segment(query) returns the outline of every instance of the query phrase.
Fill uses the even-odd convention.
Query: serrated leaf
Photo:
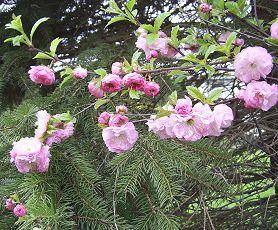
[[[102,77],[106,76],[107,74],[106,70],[102,68],[100,68],[93,71],[96,73],[96,74],[101,76]]]
[[[171,14],[172,13],[166,12],[159,14],[156,18],[154,23],[154,27],[157,32],[160,28],[165,19],[169,17]]]
[[[142,24],[140,27],[150,32],[155,32],[155,30],[153,26],[149,24]]]
[[[49,60],[53,58],[48,55],[44,53],[40,52],[34,57],[32,58],[35,59],[49,59]]]
[[[136,0],[131,0],[127,2],[126,5],[126,7],[130,10],[128,11],[132,11],[132,10],[136,2]]]
[[[130,90],[129,93],[129,97],[132,99],[140,99],[140,96],[139,91],[135,90]]]
[[[149,33],[151,34],[147,34],[147,44],[150,45],[154,43],[159,37],[159,35],[154,33]]]
[[[216,50],[216,45],[210,45],[205,54],[205,59],[207,59],[208,58],[210,54],[214,53]]]
[[[109,99],[98,99],[96,102],[94,107],[96,110],[103,105],[109,102],[111,100]]]
[[[114,0],[110,0],[109,2],[109,6],[112,10],[113,9],[112,13],[119,13],[117,14],[122,13],[121,9],[119,8],[117,4]]]
[[[201,93],[199,89],[193,86],[187,86],[186,88],[188,92],[188,93],[190,96],[203,102],[205,99],[204,95]]]
[[[172,105],[176,105],[178,99],[177,95],[177,91],[175,91],[171,93],[168,98],[169,99],[169,103]]]
[[[51,42],[50,47],[50,52],[53,57],[56,53],[57,47],[59,44],[63,39],[61,38],[56,38]]]
[[[225,6],[228,10],[230,12],[236,15],[239,15],[240,11],[240,9],[237,3],[236,2],[228,1],[230,2],[226,2],[225,5]]]
[[[111,19],[110,20],[105,27],[105,28],[112,24],[116,22],[127,20],[128,20],[128,19],[122,16],[119,16],[115,17]]]
[[[30,37],[31,42],[32,42],[33,36],[36,30],[39,26],[40,24],[50,19],[48,17],[44,17],[36,21],[31,30]]]
[[[175,47],[177,48],[179,45],[178,34],[180,27],[179,29],[179,25],[178,25],[174,27],[173,26],[171,33],[171,44]]]
[[[65,86],[69,84],[73,79],[72,75],[67,75],[60,84],[59,87],[61,89],[65,88]]]
[[[216,88],[218,89],[213,89],[215,90],[211,91],[207,98],[208,99],[213,102],[217,100],[221,95],[223,91],[223,88]]]

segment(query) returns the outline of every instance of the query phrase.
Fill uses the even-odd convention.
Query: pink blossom
[[[170,115],[170,118],[173,123],[173,128],[172,130],[175,136],[180,139],[186,141],[196,141],[202,138],[202,134],[204,127],[204,125],[198,116],[194,115],[181,116],[178,114],[174,114]]]
[[[78,67],[73,70],[73,74],[74,78],[79,79],[85,79],[83,78],[87,77],[88,73],[87,69],[85,69],[79,66],[80,67]]]
[[[276,22],[272,24],[270,28],[271,36],[272,38],[277,39],[278,39],[278,22]]]
[[[232,109],[228,106],[224,104],[219,104],[214,107],[213,113],[215,121],[219,124],[221,128],[227,128],[231,125],[234,118]]]
[[[45,110],[41,110],[36,113],[37,118],[37,122],[36,123],[37,127],[35,131],[35,137],[39,139],[42,139],[47,131],[48,127],[49,119],[50,121],[51,115]]]
[[[102,80],[102,89],[103,91],[111,93],[120,91],[121,89],[122,80],[118,75],[112,74],[107,74]]]
[[[164,116],[157,119],[154,118],[156,117],[151,117],[146,124],[147,124],[149,128],[149,129],[147,130],[152,131],[160,137],[160,139],[164,139],[173,138],[174,136],[173,132],[172,131],[172,124],[170,123],[170,119],[168,116]]]
[[[120,114],[116,114],[116,115],[111,116],[109,122],[109,126],[121,126],[125,124],[129,121],[128,117]]]
[[[110,117],[111,117],[111,114],[107,112],[102,112],[99,117],[98,119],[98,123],[102,125],[108,125]]]
[[[144,86],[144,93],[148,96],[154,97],[157,96],[160,90],[160,88],[159,84],[158,84],[155,82],[146,82],[146,84]]]
[[[22,217],[26,215],[27,212],[25,206],[22,204],[17,204],[13,210],[14,215],[18,217]]]
[[[245,44],[245,40],[240,38],[236,38],[234,42],[234,45],[237,46],[241,46]]]
[[[178,99],[175,107],[175,110],[178,114],[185,115],[189,114],[192,110],[192,102],[190,98],[186,96],[185,97],[184,99]]]
[[[245,104],[244,104],[246,108],[260,108],[265,111],[267,111],[272,107],[276,105],[278,100],[278,85],[275,84],[271,85],[264,81],[251,81],[247,86],[245,90],[241,90],[237,93],[237,97],[245,102]]]
[[[36,138],[32,137],[31,138],[27,137],[28,138],[23,138],[18,141],[13,143],[13,148],[10,153],[11,158],[11,162],[14,162],[19,172],[23,173],[27,173],[31,171],[46,172],[48,169],[50,159],[49,146],[43,146],[41,142]]]
[[[200,6],[200,11],[203,13],[207,13],[211,11],[212,10],[212,6],[210,4],[206,3],[202,3]]]
[[[103,90],[96,86],[94,82],[89,82],[88,87],[88,89],[91,94],[92,95],[97,98],[102,98],[103,96]]]
[[[65,122],[60,122],[58,123],[54,123],[53,125],[56,130],[52,133],[50,137],[46,139],[45,143],[50,146],[54,143],[60,144],[62,141],[67,139],[71,136],[73,135],[74,131],[74,123],[72,122],[63,123]],[[58,118],[60,114],[58,114],[53,116],[54,118]]]
[[[42,65],[38,66],[31,66],[31,68],[28,72],[30,79],[37,84],[46,85],[51,85],[55,83],[55,75],[51,69],[46,66]]]
[[[128,108],[126,106],[122,105],[118,106],[116,106],[116,113],[119,114],[126,114],[128,112]]]
[[[116,62],[112,64],[112,66],[111,70],[112,74],[119,75],[125,74],[124,73],[124,72],[122,68],[123,67],[123,63],[119,62]]]
[[[138,90],[140,91],[144,90],[144,87],[146,82],[144,76],[143,78],[140,74],[133,72],[135,73],[130,73],[124,76],[123,81],[124,86],[127,88],[134,90]]]
[[[129,122],[119,127],[117,126],[111,126],[103,129],[102,136],[106,146],[108,147],[109,151],[117,153],[122,153],[131,149],[132,149],[138,138],[138,133],[135,128],[134,124],[131,122]]]
[[[240,80],[244,82],[248,83],[253,80],[258,80],[262,77],[266,77],[271,71],[273,66],[272,59],[271,55],[267,52],[267,50],[261,47],[249,47],[244,49],[240,52],[240,53],[236,55],[234,64],[235,72],[236,77]]]
[[[153,57],[158,57],[158,53],[160,53],[162,56],[170,58],[174,57],[177,53],[176,49],[170,46],[169,43],[169,39],[165,33],[161,31],[158,32],[159,37],[152,43],[150,44],[147,43],[147,32],[145,31],[141,33],[137,40],[136,45],[137,48],[142,49],[145,53],[147,61],[148,60],[149,60]]]
[[[14,206],[15,202],[11,199],[6,199],[5,203],[5,207],[7,210],[11,210],[10,211],[14,209]]]

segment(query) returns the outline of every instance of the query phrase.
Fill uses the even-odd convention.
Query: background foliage
[[[62,90],[54,87],[39,87],[30,81],[27,74],[30,65],[36,64],[32,53],[21,48],[14,48],[4,43],[0,48],[0,185],[0,198],[4,201],[5,197],[15,193],[19,194],[27,207],[28,216],[19,221],[6,211],[1,201],[0,229],[31,229],[36,226],[45,229],[197,229],[203,228],[214,229],[277,229],[277,156],[277,107],[266,112],[256,111],[251,114],[235,101],[231,101],[230,105],[236,113],[234,125],[219,139],[210,138],[194,143],[183,143],[175,141],[162,141],[146,131],[144,124],[137,124],[141,137],[132,151],[118,156],[108,152],[101,138],[101,130],[96,126],[98,113],[94,109],[82,110],[94,102],[87,90],[87,82],[78,81]],[[56,37],[65,38],[59,50],[60,58],[66,58],[91,70],[102,67],[109,70],[112,62],[122,60],[123,56],[130,59],[134,49],[135,36],[131,32],[137,29],[125,21],[103,29],[111,17],[101,9],[107,7],[107,0],[53,1],[7,0],[2,2],[0,16],[0,36],[2,41],[12,34],[4,29],[4,25],[10,21],[12,13],[23,15],[24,27],[29,30],[34,22],[43,16],[52,18],[37,31],[34,44],[41,49],[48,49],[47,44]],[[35,113],[41,109],[46,109],[53,114],[69,111],[77,117],[76,133],[72,138],[60,145],[52,147],[52,161],[49,173],[20,175],[8,160],[12,142],[24,136],[32,136],[34,129]],[[162,1],[138,0],[136,5],[140,22],[152,21],[159,13],[169,10],[173,11],[171,18],[164,25],[164,30],[169,34],[170,27],[177,22],[181,28],[197,27],[199,36],[204,33],[219,34],[224,31],[217,26],[200,23],[197,12],[199,3],[197,1],[167,0]],[[180,95],[184,95],[186,86],[200,86],[206,91],[218,86],[225,86],[225,95],[231,96],[238,83],[227,81],[231,75],[225,72],[218,73],[206,80],[205,71],[194,72],[183,73],[177,78],[181,84],[177,85],[166,76],[161,74],[156,75],[158,79],[163,78],[172,89],[177,89]],[[167,87],[163,86],[159,97],[155,99],[144,98],[139,101],[131,101],[126,97],[119,100],[128,104],[131,112],[139,109],[142,113],[148,113],[153,110],[153,106],[165,101],[170,92]],[[269,22],[274,20],[277,13],[277,2],[266,0],[256,1],[259,18]],[[221,23],[226,26],[259,35],[246,21],[231,14],[228,21],[223,19]],[[265,43],[245,37],[246,45],[259,45],[265,47]],[[254,18],[254,0],[249,5],[249,19]],[[266,47],[273,55],[277,55],[277,48]],[[277,77],[277,65],[275,65],[270,77]],[[169,60],[164,60],[163,65],[170,66]],[[228,67],[232,63],[226,62],[222,67]],[[107,110],[113,111],[113,107],[107,106]]]

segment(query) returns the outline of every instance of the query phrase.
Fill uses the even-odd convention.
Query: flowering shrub
[[[115,185],[113,192],[113,224],[117,227],[116,203],[118,172],[122,171],[121,164],[128,165],[138,150],[137,143],[141,143],[141,151],[147,152],[148,141],[144,139],[153,133],[167,145],[166,139],[170,139],[180,148],[218,137],[220,146],[224,141],[223,134],[236,126],[238,121],[237,108],[242,104],[244,113],[253,115],[256,108],[265,112],[276,106],[278,101],[278,85],[272,82],[278,80],[270,76],[277,63],[275,53],[268,50],[269,46],[277,46],[277,22],[268,25],[267,32],[258,19],[249,25],[262,35],[265,46],[254,45],[247,39],[253,37],[261,41],[261,37],[222,26],[223,31],[218,34],[211,32],[209,25],[217,25],[221,18],[230,14],[242,20],[247,16],[246,3],[227,1],[201,1],[198,5],[199,22],[207,25],[207,28],[199,31],[195,28],[181,29],[179,25],[172,28],[170,33],[162,24],[171,18],[171,12],[160,13],[154,20],[154,24],[142,24],[137,17],[136,3],[132,0],[121,6],[111,0],[106,12],[113,15],[107,25],[127,21],[133,24],[136,42],[132,45],[138,49],[130,60],[123,57],[121,61],[110,60],[111,68],[110,72],[103,68],[93,69],[64,60],[57,52],[57,47],[64,42],[58,37],[51,42],[49,52],[36,48],[32,39],[36,30],[41,23],[46,22],[49,18],[43,18],[36,22],[29,37],[23,28],[20,16],[13,15],[13,19],[7,27],[21,34],[5,40],[15,46],[25,44],[30,51],[36,51],[34,58],[50,65],[34,64],[28,72],[30,80],[40,86],[59,85],[54,93],[61,95],[53,104],[63,100],[67,101],[68,93],[73,97],[84,90],[90,98],[90,104],[83,108],[78,101],[72,110],[79,110],[73,117],[69,112],[52,115],[45,110],[36,111],[36,129],[33,137],[16,137],[10,152],[10,160],[21,174],[51,173],[51,166],[54,172],[58,171],[60,156],[67,157],[67,151],[52,155],[52,149],[63,147],[62,143],[72,136],[82,145],[82,137],[91,132],[96,132],[90,125],[98,125],[98,130],[101,130],[103,143],[110,152],[120,154],[113,159],[116,174]],[[150,205],[153,213],[163,213],[185,202],[178,199],[185,184],[168,192],[175,177],[167,178],[172,172],[181,170],[181,175],[190,175],[190,171],[186,171],[190,162],[184,160],[182,154],[177,158],[167,155],[167,162],[164,170],[159,170],[159,160],[153,160],[154,155],[160,150],[159,145],[153,144],[150,155],[142,157],[136,167],[127,169],[128,173],[134,171],[134,178],[130,178],[125,173],[122,180],[128,177],[128,184],[120,183],[120,193],[129,194],[134,198],[139,194],[137,189],[129,189],[129,185],[133,188],[139,185],[143,188],[141,192],[147,195],[137,208]],[[224,89],[225,85],[214,84],[209,90],[201,84],[197,87],[188,84],[185,88],[185,81],[198,81],[197,76],[208,80],[218,74],[222,77],[227,76],[226,82],[233,82],[235,90],[228,94]],[[6,199],[5,208],[11,211],[19,218],[27,215],[26,207],[18,200]],[[86,123],[79,134],[75,135],[75,129],[82,121],[74,118],[89,110],[94,110],[98,115],[97,121],[84,116]],[[112,182],[108,180],[100,185],[98,177],[96,184],[87,179],[86,171],[81,171],[81,179],[98,191]],[[80,159],[76,159],[73,164],[71,159],[63,159],[73,171],[80,173],[76,165],[80,164]],[[194,161],[191,166],[197,171],[199,166],[210,165],[210,162],[203,162],[201,158]],[[65,201],[72,200],[57,193],[57,200]],[[101,214],[89,218],[103,222]],[[83,219],[82,214],[77,214],[71,219]],[[156,229],[173,229],[164,224]],[[205,211],[203,191],[199,193]],[[92,205],[102,203],[97,199],[92,199]],[[149,191],[157,191],[156,196],[149,196]],[[96,172],[90,172],[90,176],[95,175],[102,166],[101,163]],[[88,196],[77,191],[79,198]],[[219,171],[216,164],[210,171]],[[111,157],[107,153],[103,164]],[[263,144],[263,151],[271,147]],[[84,149],[84,156],[92,149]],[[154,162],[144,162],[145,158],[150,159]],[[139,170],[141,166],[146,167],[144,172]],[[170,154],[171,150],[167,149],[164,153]],[[223,179],[222,173],[215,174]],[[77,87],[71,92],[71,85]],[[85,201],[80,204],[82,211]],[[149,203],[153,198],[157,200],[153,203]],[[77,186],[79,180],[72,182]],[[158,176],[152,169],[159,171]],[[167,192],[159,192],[164,188]],[[84,164],[89,171],[88,164]],[[111,112],[112,107],[116,112]],[[262,133],[258,131],[260,138]],[[174,167],[168,166],[174,163]],[[151,183],[151,187],[146,186]]]

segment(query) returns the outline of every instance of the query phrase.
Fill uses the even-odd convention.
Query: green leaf
[[[159,14],[156,18],[154,23],[154,27],[157,32],[160,28],[165,19],[169,17],[171,14],[170,12],[166,12]]]
[[[226,2],[225,5],[229,12],[233,13],[234,14],[239,16],[239,14],[241,11],[237,3],[236,2],[228,1],[230,2]]]
[[[60,114],[59,119],[62,121],[68,122],[72,121],[73,117],[71,116],[69,111],[66,113],[64,113]]]
[[[113,0],[110,0],[109,3],[109,9],[108,7],[107,11],[113,13],[118,13],[118,14],[122,13],[122,10],[118,7],[117,3]]]
[[[180,27],[179,29],[179,25],[178,25],[174,27],[173,27],[171,31],[171,44],[175,47],[177,48],[178,47],[180,43],[178,39],[178,34]]]
[[[156,116],[156,118],[162,118],[160,117],[168,116],[172,114],[172,111],[166,109],[161,107],[157,108],[158,112]]]
[[[135,90],[130,90],[129,93],[129,97],[132,99],[140,99],[139,91]]]
[[[52,59],[52,57],[44,53],[40,52],[32,59]]]
[[[149,33],[151,34],[147,34],[147,44],[150,45],[154,43],[159,37],[160,36],[156,33]]]
[[[127,20],[128,20],[128,19],[122,16],[119,16],[115,17],[111,19],[110,20],[105,27],[105,28],[112,24],[116,22]]]
[[[133,8],[136,2],[136,0],[130,0],[130,1],[126,3],[126,7],[130,10],[128,11],[132,11]]]
[[[246,0],[238,0],[238,7],[241,9],[239,10],[244,10],[246,4]]]
[[[6,29],[13,29],[23,34],[24,32],[21,19],[21,15],[17,16],[16,17],[13,13],[13,20],[9,23],[5,25]]]
[[[142,24],[141,27],[142,28],[148,31],[153,33],[154,31],[155,33],[155,30],[153,26],[149,24]]]
[[[269,43],[269,44],[274,46],[278,46],[278,39],[275,39],[271,37],[270,37],[266,39],[267,43]]]
[[[205,59],[207,59],[208,58],[210,54],[214,53],[216,50],[216,45],[210,45],[205,54]]]
[[[225,46],[228,53],[230,53],[231,47],[234,42],[236,39],[236,33],[234,32],[232,32],[227,39],[225,43]]]
[[[62,71],[60,72],[60,76],[63,77],[67,76],[68,75],[73,75],[73,70],[71,68],[67,67]]]
[[[173,91],[175,92],[172,92],[168,98],[169,98],[169,103],[172,105],[176,105],[178,99],[177,95],[177,91]]]
[[[59,44],[63,39],[61,38],[56,38],[51,42],[50,47],[50,54],[53,56],[55,56],[57,48],[57,47]]]
[[[194,55],[196,54],[189,54],[182,58],[183,60],[195,63],[200,63],[200,60]]]
[[[218,89],[213,89],[215,90],[211,91],[207,98],[208,99],[213,102],[217,100],[221,95],[223,91],[223,88],[216,88]]]
[[[103,105],[109,102],[111,100],[109,99],[98,99],[96,102],[94,107],[96,110]]]
[[[65,88],[65,86],[69,84],[73,79],[72,75],[67,75],[60,84],[59,87],[61,89]]]
[[[93,71],[96,73],[96,74],[101,76],[102,77],[106,76],[107,74],[106,70],[102,68],[100,68]]]
[[[33,36],[36,30],[40,24],[50,19],[48,17],[44,17],[42,18],[37,21],[36,21],[31,30],[30,37],[31,42],[32,42]]]
[[[12,38],[12,39],[13,46],[20,46],[20,43],[25,43],[25,41],[23,37],[23,35],[19,35],[17,36]]]
[[[200,92],[198,88],[191,86],[187,86],[186,88],[188,92],[188,93],[190,96],[203,102],[205,101],[205,99],[204,95]]]
[[[143,52],[141,52],[137,50],[133,55],[132,58],[132,65],[137,64],[138,64],[138,60],[140,57],[142,53]]]
[[[213,0],[213,9],[217,9],[222,11],[223,9],[224,11],[224,0]]]

